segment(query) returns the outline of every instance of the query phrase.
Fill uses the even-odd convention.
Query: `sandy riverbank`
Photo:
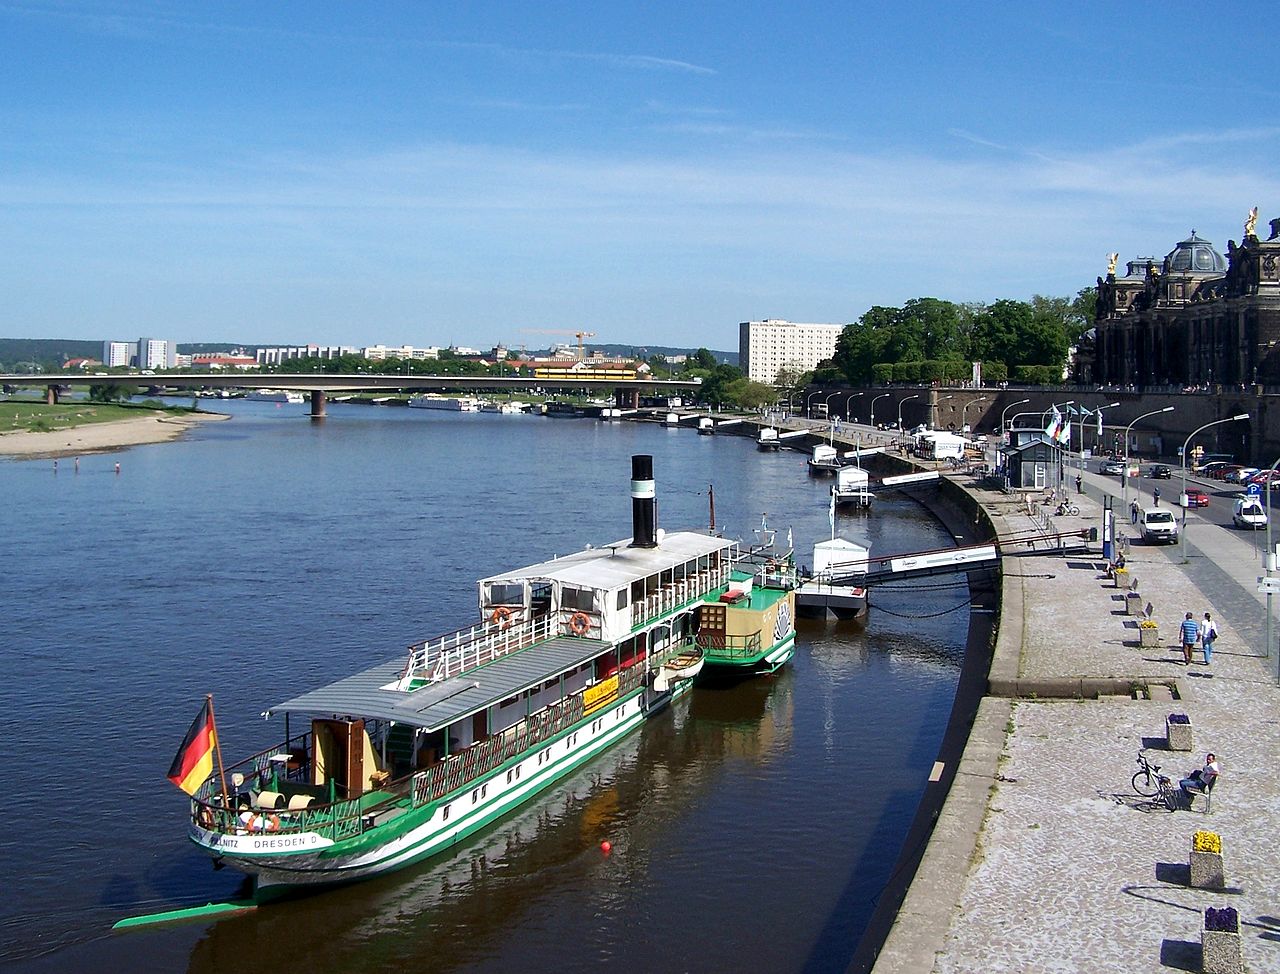
[[[163,442],[178,438],[187,430],[198,423],[224,420],[231,418],[225,414],[201,413],[177,416],[157,415],[119,421],[88,424],[53,432],[17,432],[0,434],[0,455],[23,459],[48,458],[108,452],[133,446]]]

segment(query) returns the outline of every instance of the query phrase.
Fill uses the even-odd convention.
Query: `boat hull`
[[[660,693],[644,687],[609,707],[593,712],[557,736],[481,778],[469,782],[461,791],[409,811],[386,826],[366,832],[357,840],[335,841],[314,833],[221,835],[192,824],[188,838],[219,861],[255,877],[259,889],[340,884],[358,881],[400,869],[445,852],[468,837],[498,821],[621,740],[690,689],[693,681],[688,677]],[[508,774],[519,766],[521,774],[508,781]],[[538,762],[542,752],[551,752],[551,760]]]

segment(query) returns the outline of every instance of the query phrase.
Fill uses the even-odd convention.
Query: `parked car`
[[[1244,483],[1249,484],[1258,484],[1264,487],[1269,479],[1274,483],[1280,482],[1280,470],[1274,470],[1269,469],[1263,470],[1252,476]]]
[[[1124,473],[1124,463],[1116,459],[1106,459],[1100,462],[1098,470],[1100,474],[1109,475],[1119,475]]]
[[[1224,478],[1227,483],[1240,484],[1246,483],[1249,478],[1260,472],[1259,468],[1245,466],[1229,472]]]
[[[1170,467],[1160,464],[1150,466],[1147,472],[1147,476],[1153,479],[1170,479],[1173,475]]]
[[[1202,490],[1195,488],[1190,488],[1186,489],[1187,503],[1188,508],[1199,508],[1209,506],[1210,500],[1209,495]]]
[[[1231,460],[1212,460],[1201,466],[1196,472],[1202,477],[1212,477],[1215,470],[1221,470],[1222,468],[1231,466]]]
[[[1261,529],[1267,526],[1268,516],[1261,503],[1255,498],[1247,496],[1242,496],[1236,499],[1233,515],[1233,523],[1240,528]]]
[[[1212,478],[1225,481],[1227,477],[1237,470],[1242,469],[1243,465],[1237,464],[1227,464],[1214,470],[1210,475]]]

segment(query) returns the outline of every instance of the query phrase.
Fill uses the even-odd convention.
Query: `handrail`
[[[290,753],[295,750],[306,750],[309,754],[311,731],[306,731],[270,748],[261,751],[225,768],[223,772],[229,776],[234,773],[243,773],[248,778],[270,768],[270,758],[280,753]],[[202,800],[207,800],[215,791],[220,790],[221,786],[218,776],[211,774],[202,784],[196,794]]]
[[[405,691],[414,679],[424,675],[429,682],[437,682],[485,664],[511,652],[525,648],[551,636],[551,617],[544,615],[531,620],[504,626],[498,622],[483,622],[472,627],[410,645],[408,659],[397,688]]]

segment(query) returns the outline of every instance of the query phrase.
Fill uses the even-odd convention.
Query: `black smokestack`
[[[640,548],[652,548],[657,546],[656,535],[656,493],[653,475],[653,459],[651,455],[632,455],[632,470],[631,491],[633,514],[633,538],[630,546]]]

